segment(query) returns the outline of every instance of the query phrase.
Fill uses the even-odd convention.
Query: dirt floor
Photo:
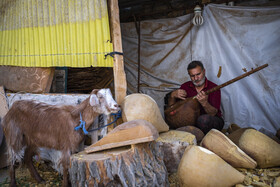
[[[24,165],[16,169],[17,183],[19,186],[34,187],[44,187],[61,186],[62,181],[62,177],[46,163],[43,160],[35,165],[41,176],[46,180],[46,184],[39,184],[31,177],[29,172]],[[238,186],[263,187],[280,187],[280,167],[275,168],[265,169],[252,169],[248,170],[244,169],[237,169],[241,172],[246,176],[243,184]],[[0,180],[0,186],[7,187],[9,186],[8,167],[0,170],[1,179]],[[179,187],[178,179],[176,173],[169,176],[170,187]],[[277,183],[276,185],[276,181],[278,181]]]
[[[46,187],[61,186],[62,182],[62,177],[51,167],[43,161],[39,162],[41,163],[34,164],[41,177],[46,181],[45,184],[38,184],[31,176],[28,170],[25,166],[26,165],[19,166],[16,170],[16,177],[17,185],[22,187]],[[10,179],[9,180],[8,168],[4,168],[0,170],[0,174],[2,175],[0,182],[0,187],[8,187]]]

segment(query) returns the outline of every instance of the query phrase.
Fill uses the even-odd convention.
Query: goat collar
[[[85,127],[85,123],[86,125],[85,121],[82,120],[82,116],[80,112],[80,122],[79,126],[78,126],[74,128],[76,131],[80,129],[82,129],[85,135],[86,134],[87,136],[88,132]]]

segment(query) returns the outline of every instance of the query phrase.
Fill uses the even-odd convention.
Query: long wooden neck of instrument
[[[268,64],[265,64],[252,70],[246,73],[231,80],[226,82],[211,89],[206,91],[205,94],[206,92],[206,96],[207,95],[220,89],[239,80],[256,72],[268,66]]]

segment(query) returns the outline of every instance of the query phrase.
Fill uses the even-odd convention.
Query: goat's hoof
[[[46,182],[43,178],[39,177],[34,179],[38,182],[36,183],[45,184],[46,184]]]
[[[46,181],[43,179],[41,179],[39,183],[42,184],[46,184]]]
[[[16,185],[17,187],[16,182],[11,182],[9,186],[12,187],[16,187]]]

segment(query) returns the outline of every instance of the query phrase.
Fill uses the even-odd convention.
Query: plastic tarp
[[[269,66],[255,73],[221,89],[222,97],[222,104],[221,108],[225,121],[225,129],[229,125],[233,123],[237,124],[242,127],[253,127],[259,130],[263,128],[272,133],[280,128],[280,81],[279,77],[280,69],[280,7],[233,7],[222,5],[209,4],[205,6],[203,11],[204,25],[197,27],[191,23],[194,14],[192,14],[170,19],[166,19],[143,21],[140,24],[140,31],[141,35],[140,48],[141,69],[140,74],[140,92],[149,95],[154,98],[163,114],[164,106],[164,96],[169,92],[178,88],[183,83],[190,80],[187,71],[187,65],[193,60],[199,60],[203,62],[206,70],[206,77],[212,81],[219,85],[245,73],[252,69],[267,63]],[[138,71],[138,35],[135,27],[135,23],[125,23],[121,24],[122,32],[125,68],[128,86],[128,94],[137,93]]]

